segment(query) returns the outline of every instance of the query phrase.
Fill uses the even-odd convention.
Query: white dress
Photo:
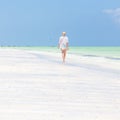
[[[66,49],[67,45],[67,44],[69,41],[68,42],[68,37],[66,36],[61,36],[59,39],[60,50],[61,49]]]

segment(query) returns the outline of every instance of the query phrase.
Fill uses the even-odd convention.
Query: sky
[[[57,46],[59,38],[60,37],[62,32],[64,31],[66,32],[69,39],[69,45],[72,46],[120,46],[120,0],[0,0],[0,45],[3,46]]]

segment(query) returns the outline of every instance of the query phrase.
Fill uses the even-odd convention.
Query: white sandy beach
[[[62,64],[61,59],[61,53],[43,52],[12,49],[7,48],[3,50],[1,47],[0,52],[0,120],[120,120],[120,61],[116,61],[108,59],[102,58],[82,56],[72,55],[74,54],[68,54],[67,57],[66,64]]]

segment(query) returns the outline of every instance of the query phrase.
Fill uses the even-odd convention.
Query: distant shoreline
[[[89,46],[90,47],[85,46],[87,47],[79,46],[70,46],[69,49],[68,53],[70,54],[74,54],[84,56],[99,57],[103,57],[109,59],[119,60],[120,58],[120,47],[106,46],[108,47],[102,46],[103,47],[98,46],[100,47],[96,46],[97,47],[93,46],[95,47]],[[12,49],[19,49],[26,50],[39,51],[54,52],[54,53],[59,52],[60,52],[60,49],[57,48],[57,46],[12,46],[4,47],[6,46],[2,47],[4,46],[0,47],[0,48],[7,49],[7,48]]]

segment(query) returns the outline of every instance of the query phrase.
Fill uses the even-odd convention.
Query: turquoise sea
[[[83,56],[98,57],[104,57],[110,59],[120,60],[120,47],[69,47],[68,55],[69,54],[74,54]],[[60,52],[60,50],[56,47],[44,47],[38,46],[40,47],[8,47],[11,48],[19,49],[28,50],[40,51],[55,52]],[[5,46],[4,48],[6,48]]]

